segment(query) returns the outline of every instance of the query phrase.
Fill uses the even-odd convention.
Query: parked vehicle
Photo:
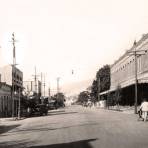
[[[49,102],[48,105],[48,109],[51,110],[57,109],[55,102],[54,100],[53,102]]]
[[[48,113],[48,109],[46,105],[44,104],[40,104],[36,106],[36,110],[38,111],[40,115],[47,115]]]
[[[30,109],[28,113],[28,116],[38,116],[47,115],[48,113],[48,107],[44,104],[39,104],[37,105],[33,108]]]

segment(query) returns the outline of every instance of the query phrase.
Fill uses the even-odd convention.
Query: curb
[[[0,122],[15,121],[18,121],[26,119],[27,118],[19,118],[21,119],[15,118],[0,118]]]

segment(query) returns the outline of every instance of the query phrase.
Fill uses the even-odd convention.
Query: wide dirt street
[[[138,116],[133,114],[128,114],[120,112],[100,109],[88,108],[84,108],[80,106],[72,106],[68,107],[54,111],[49,111],[48,116],[36,117],[30,118],[18,121],[5,121],[1,122],[0,129],[1,127],[0,134],[0,148],[18,148],[22,147],[27,148],[25,147],[34,148],[148,148],[148,122],[138,121],[137,122]]]

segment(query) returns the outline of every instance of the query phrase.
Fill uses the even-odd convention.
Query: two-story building
[[[12,114],[12,106],[11,91],[11,86],[5,83],[1,82],[0,83],[0,117],[10,117]]]
[[[122,98],[121,103],[125,105],[128,104],[132,105],[134,104],[135,92],[135,83],[136,75],[137,73],[138,90],[138,103],[141,103],[143,97],[148,97],[148,51],[148,34],[144,34],[140,40],[130,49],[125,52],[125,54],[120,57],[115,63],[111,65],[111,83],[110,90],[100,93],[100,95],[104,95],[110,92],[110,93],[114,93],[117,89],[118,86],[120,86],[122,91]],[[137,57],[136,64],[135,61],[135,57],[134,53],[135,49],[139,54],[136,55]],[[135,70],[135,65],[137,68],[137,72]]]
[[[2,83],[6,83],[7,85],[11,86],[11,91],[10,89],[11,95],[11,101],[10,101],[12,105],[12,114],[17,115],[19,102],[19,96],[23,89],[23,75],[22,71],[20,71],[15,65],[15,67],[11,65],[7,65],[5,66],[0,68],[1,80]]]

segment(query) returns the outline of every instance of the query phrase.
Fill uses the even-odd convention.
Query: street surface
[[[138,121],[138,115],[133,114],[129,114],[115,111],[101,109],[91,108],[84,108],[80,106],[76,106],[66,107],[67,108],[51,111],[49,111],[48,116],[37,117],[29,118],[23,120],[15,121],[9,121],[1,122],[0,129],[1,127],[0,134],[0,148],[23,148],[21,147],[28,148],[26,147],[33,148],[148,148],[148,122]]]

